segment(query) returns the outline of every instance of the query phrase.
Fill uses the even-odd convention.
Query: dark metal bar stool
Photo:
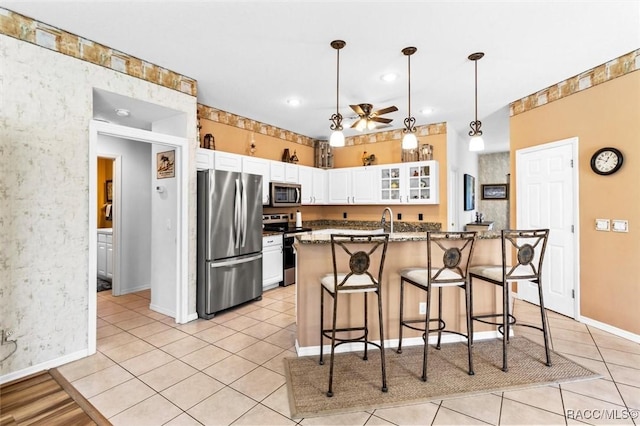
[[[321,330],[320,349],[320,365],[324,364],[323,355],[323,338],[331,339],[330,373],[327,397],[333,396],[333,381],[335,348],[341,344],[359,342],[364,344],[364,354],[363,359],[367,361],[368,345],[374,345],[380,349],[382,376],[382,391],[387,392],[382,311],[382,296],[381,292],[383,268],[388,244],[389,234],[350,235],[341,235],[331,234],[331,245],[333,264],[333,273],[325,276],[321,279],[321,307],[320,326]],[[337,328],[338,295],[342,293],[348,294],[361,293],[364,297],[364,322],[362,326],[354,327]],[[367,296],[369,292],[377,294],[380,344],[376,343],[369,340]],[[333,298],[333,305],[332,324],[331,328],[324,328],[324,300],[325,292]],[[358,337],[351,337],[353,332],[362,332]],[[341,334],[348,333],[346,337],[337,337],[336,332]]]
[[[470,279],[470,289],[472,294],[474,278],[503,287],[503,304],[501,313],[495,313],[479,315],[473,315],[473,306],[471,306],[472,328],[473,330],[473,321],[477,321],[498,326],[498,330],[503,336],[503,371],[508,372],[508,363],[507,350],[511,327],[515,325],[524,326],[542,331],[544,336],[545,345],[546,365],[551,366],[548,331],[548,321],[544,307],[542,279],[542,267],[549,233],[549,229],[539,229],[535,230],[501,230],[502,246],[502,265],[494,265],[472,266],[469,271]],[[528,281],[538,286],[542,327],[526,324],[517,324],[516,319],[510,312],[510,301],[511,283],[518,281]]]
[[[471,334],[470,295],[468,283],[468,269],[474,246],[476,232],[427,232],[427,267],[409,268],[400,271],[400,319],[398,353],[402,353],[402,341],[403,327],[423,332],[424,345],[422,375],[422,380],[427,381],[427,367],[429,332],[438,332],[438,338],[436,348],[441,349],[441,337],[443,332],[461,335],[467,339],[469,367],[469,375],[474,375],[471,344],[472,340]],[[467,324],[467,334],[452,330],[446,330],[446,324],[442,318],[442,287],[458,287],[464,290],[466,304],[465,308]],[[420,319],[404,319],[404,290],[405,282],[427,292],[426,313],[425,317]],[[434,288],[438,288],[438,317],[433,319],[430,316],[431,295]],[[430,322],[437,322],[437,328],[430,328]],[[441,262],[434,259],[442,258]]]

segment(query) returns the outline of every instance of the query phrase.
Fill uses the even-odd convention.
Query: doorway
[[[578,169],[575,167],[578,149],[578,138],[571,138],[516,151],[516,183],[517,205],[516,220],[518,229],[535,229],[546,228],[550,229],[543,268],[543,296],[545,300],[545,308],[573,318],[579,318],[579,306],[578,193]],[[537,285],[520,283],[518,287],[518,297],[531,303],[538,304]]]
[[[175,223],[167,227],[176,243],[177,249],[169,261],[174,268],[173,280],[176,284],[171,296],[175,303],[175,310],[174,315],[177,323],[185,323],[192,319],[188,313],[188,196],[189,169],[188,156],[181,153],[188,152],[187,139],[109,123],[93,120],[90,125],[89,150],[90,177],[89,188],[89,198],[93,212],[97,196],[97,187],[98,183],[97,164],[98,155],[97,150],[99,136],[106,136],[150,144],[157,148],[173,149],[175,153],[175,188],[174,207],[176,214]],[[96,353],[96,336],[97,294],[95,285],[89,285],[88,304],[88,340],[89,354]],[[97,272],[97,215],[93,214],[89,216],[89,254],[88,283],[94,283]],[[113,230],[114,249],[116,256],[115,266],[117,275],[118,262],[117,257],[121,231],[116,220]],[[121,189],[121,179],[114,175],[114,191],[116,198]],[[117,201],[114,206],[115,210],[113,214],[118,217],[120,208]]]

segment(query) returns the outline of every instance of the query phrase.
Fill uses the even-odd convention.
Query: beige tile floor
[[[553,349],[602,375],[602,379],[430,402],[414,405],[314,418],[290,420],[282,358],[294,355],[294,286],[266,291],[262,300],[219,314],[209,321],[199,320],[183,325],[174,324],[173,319],[148,309],[150,295],[149,290],[114,298],[109,292],[98,292],[97,354],[62,366],[59,371],[115,425],[333,425],[455,425],[478,424],[507,425],[553,424],[562,425],[585,424],[640,424],[627,416],[640,411],[640,345],[556,314],[549,312]],[[519,321],[536,321],[536,307],[516,300],[514,309]],[[516,332],[542,343],[540,332],[519,327]]]

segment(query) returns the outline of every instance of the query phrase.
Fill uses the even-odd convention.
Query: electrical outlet
[[[426,302],[420,302],[419,305],[419,314],[426,314]]]
[[[1,334],[0,345],[4,345],[6,343],[10,342],[9,338],[14,334],[12,330],[3,330],[5,329],[1,330]]]

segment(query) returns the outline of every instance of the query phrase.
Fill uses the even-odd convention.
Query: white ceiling
[[[407,113],[407,60],[400,50],[411,45],[419,50],[411,59],[412,112],[419,125],[446,121],[464,136],[474,113],[474,67],[467,55],[481,50],[486,55],[478,64],[478,109],[489,151],[508,150],[507,104],[640,47],[640,0],[564,1],[293,1],[137,1],[0,1],[1,6],[198,80],[200,103],[315,138],[329,138],[329,119],[336,106],[336,52],[329,43],[336,38],[347,42],[340,54],[340,111],[347,123],[353,114],[348,104],[371,103],[377,108],[396,104],[400,111],[385,116],[393,119],[392,128],[401,128]],[[391,71],[400,75],[394,83],[384,83],[379,77]],[[285,101],[293,96],[301,100],[301,105],[293,109]],[[434,110],[429,116],[418,112],[426,107]],[[347,136],[358,133],[349,129]]]

